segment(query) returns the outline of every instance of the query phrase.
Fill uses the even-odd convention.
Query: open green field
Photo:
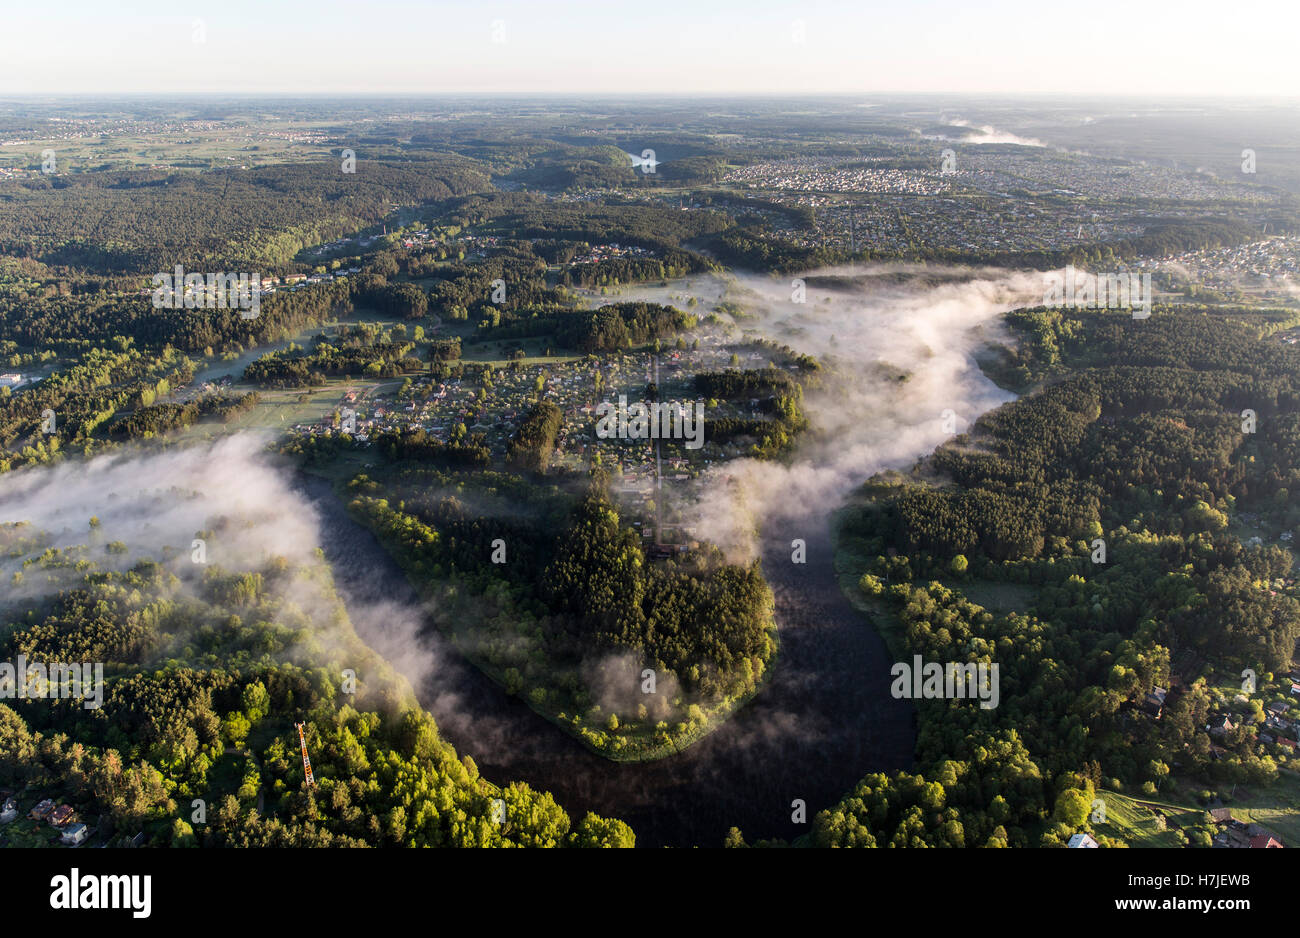
[[[1287,847],[1300,846],[1300,774],[1283,769],[1276,784],[1267,788],[1250,787],[1248,797],[1242,797],[1243,790],[1238,787],[1236,795],[1227,806],[1238,820],[1257,823],[1276,833]]]
[[[271,126],[230,126],[209,130],[192,123],[159,133],[132,132],[106,125],[104,133],[68,139],[64,136],[33,137],[0,151],[0,168],[39,170],[42,150],[55,149],[58,172],[83,172],[92,170],[161,167],[200,170],[334,159],[331,149],[333,133],[330,123],[315,121],[283,121]]]
[[[1174,825],[1184,828],[1200,827],[1214,833],[1217,829],[1206,820],[1206,809],[1182,797],[1171,798],[1163,794],[1135,797],[1111,791],[1099,791],[1097,795],[1105,801],[1107,823],[1094,825],[1097,832],[1109,836],[1122,838],[1134,846],[1149,847],[1174,847],[1183,845]],[[1300,774],[1283,769],[1276,784],[1267,788],[1238,786],[1233,796],[1225,804],[1238,821],[1258,824],[1273,832],[1288,846],[1300,845]],[[1189,780],[1181,780],[1184,792],[1215,786]],[[1157,813],[1163,813],[1167,819],[1165,831],[1160,829]],[[1221,788],[1226,800],[1232,791],[1232,785]]]
[[[1207,824],[1205,811],[1198,807],[1169,802],[1160,796],[1136,798],[1115,792],[1102,790],[1096,796],[1104,801],[1106,822],[1092,825],[1096,833],[1122,840],[1135,847],[1174,848],[1185,846],[1185,841],[1178,828],[1211,827]],[[1162,825],[1161,814],[1166,819]]]
[[[943,585],[949,589],[960,592],[972,602],[984,608],[995,615],[1000,616],[1015,612],[1024,612],[1033,604],[1035,597],[1035,590],[1028,585],[977,579],[958,580],[950,578],[943,581]]]
[[[256,406],[226,423],[205,421],[186,428],[185,433],[193,438],[207,440],[236,431],[263,430],[279,433],[288,431],[297,423],[312,423],[329,418],[343,406],[343,394],[348,390],[368,391],[385,384],[393,384],[392,380],[367,382],[355,379],[336,378],[329,381],[324,385],[313,389],[265,390],[242,384],[236,385],[237,391],[256,390],[260,399]]]

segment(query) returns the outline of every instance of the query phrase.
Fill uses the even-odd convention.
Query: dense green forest
[[[110,434],[120,438],[146,437],[171,430],[188,426],[205,417],[214,417],[225,423],[257,405],[259,399],[256,393],[232,395],[218,393],[204,396],[185,404],[157,404],[137,409],[132,415],[114,420],[107,429]]]
[[[986,265],[1010,268],[1053,269],[1071,265],[1093,269],[1111,269],[1136,259],[1246,243],[1260,237],[1260,231],[1240,221],[1212,217],[1195,219],[1173,218],[1151,225],[1141,236],[1049,250],[1015,251],[986,249],[974,250],[941,245],[915,243],[882,247],[867,246],[857,250],[798,243],[761,225],[739,224],[701,239],[699,246],[728,266],[755,271],[789,273],[850,262],[920,261],[944,264]]]
[[[408,463],[353,479],[352,514],[377,533],[424,595],[438,598],[436,618],[464,652],[506,688],[604,754],[623,760],[661,756],[698,737],[758,687],[776,651],[771,594],[757,567],[728,565],[716,549],[706,546],[663,563],[649,564],[635,531],[623,523],[598,474],[578,500],[495,472],[453,474]],[[592,668],[615,674],[612,685],[592,682]],[[655,690],[644,691],[644,668],[655,671]],[[468,510],[467,496],[479,509]]]
[[[512,439],[507,454],[507,463],[514,469],[527,472],[543,472],[547,465],[558,432],[562,424],[562,412],[555,404],[543,401],[535,405],[523,418]]]
[[[449,159],[442,162],[403,165],[367,162],[360,173],[343,174],[339,163],[287,164],[247,170],[195,173],[149,170],[91,173],[40,177],[6,185],[0,205],[0,249],[4,254],[107,274],[171,269],[178,262],[193,268],[251,270],[269,274],[289,270],[298,251],[378,222],[393,204],[434,201],[488,188],[488,177],[468,160]]]
[[[322,563],[300,569],[280,558],[242,573],[165,557],[99,566],[94,553],[116,552],[111,543],[30,555],[23,579],[64,584],[43,606],[16,618],[0,636],[0,654],[5,660],[104,661],[106,693],[98,709],[86,709],[79,699],[12,701],[0,705],[0,785],[28,785],[77,807],[110,840],[129,840],[140,832],[148,844],[178,846],[631,846],[635,838],[625,824],[590,814],[576,825],[550,796],[517,784],[500,789],[481,778],[471,759],[459,759],[401,677],[357,639]],[[21,556],[41,543],[41,532],[8,523],[0,531],[7,557]],[[306,787],[294,723],[304,721],[316,785]]]
[[[657,401],[666,383],[709,402],[708,451],[663,456],[684,489],[732,457],[790,461],[809,426],[804,397],[834,381],[811,355],[771,339],[736,282],[714,303],[663,298],[731,270],[806,276],[808,286],[868,294],[867,284],[921,290],[969,280],[968,267],[1129,269],[1138,260],[1251,248],[1296,230],[1295,199],[1196,178],[1191,197],[1085,194],[1082,153],[1011,146],[1018,170],[992,192],[970,178],[936,179],[937,141],[909,118],[725,108],[663,117],[660,104],[514,113],[324,114],[303,103],[329,129],[252,136],[258,121],[139,147],[106,133],[60,139],[58,173],[0,159],[0,469],[18,489],[47,463],[77,482],[118,454],[175,451],[224,424],[270,430],[284,470],[323,477],[412,582],[434,627],[492,681],[595,752],[615,761],[659,760],[697,742],[749,701],[781,665],[773,595],[760,564],[729,561],[651,481],[657,450],[574,445],[588,404],[617,384]],[[1300,357],[1295,309],[1228,305],[1218,287],[1191,286],[1197,304],[1159,307],[1147,321],[1110,311],[1020,309],[1005,316],[1015,346],[985,351],[985,373],[1020,394],[906,472],[872,478],[837,516],[837,565],[846,594],[884,635],[894,659],[997,663],[1001,703],[985,710],[966,700],[917,700],[914,769],[866,776],[800,842],[822,846],[1056,846],[1085,829],[1109,847],[1124,838],[1090,812],[1108,792],[1209,802],[1245,785],[1271,791],[1300,767],[1263,708],[1287,699],[1300,618],[1287,530],[1300,525]],[[571,818],[549,793],[490,782],[444,738],[405,680],[357,638],[322,555],[199,565],[177,550],[132,547],[89,517],[84,545],[56,548],[55,533],[1,522],[0,660],[102,660],[108,685],[100,710],[65,701],[0,701],[0,785],[69,802],[114,845],[142,833],[150,846],[633,846],[629,825],[594,814]],[[282,278],[249,319],[236,309],[156,309],[145,286],[177,265]],[[50,832],[19,824],[3,831],[6,844],[46,844]],[[848,229],[857,211],[898,222],[896,232]],[[1198,821],[1175,832],[1179,843],[1207,847],[1213,828]],[[304,723],[317,784],[307,786],[294,725]],[[827,266],[906,260],[862,279]],[[0,120],[14,141],[34,140],[39,122]],[[141,480],[182,500],[193,495],[171,477]],[[364,434],[344,423],[344,403],[366,412]],[[102,162],[68,161],[65,149],[103,149]],[[358,148],[353,173],[328,137]],[[213,528],[256,527],[261,519],[217,518]],[[634,166],[643,149],[656,151],[655,173]],[[1038,214],[1036,238],[1007,245]],[[780,334],[797,346],[802,327],[792,317]],[[1019,198],[1034,203],[1010,222],[1002,214]],[[902,193],[882,174],[911,174]],[[1065,159],[1035,184],[1033,169]]]
[[[1253,723],[1264,718],[1260,704],[1285,698],[1300,625],[1289,550],[1241,534],[1262,516],[1283,527],[1300,520],[1292,504],[1300,415],[1300,352],[1271,336],[1292,317],[1282,312],[1182,307],[1158,309],[1149,321],[1112,311],[1026,310],[1009,316],[1019,341],[991,369],[1030,388],[1029,394],[981,418],[970,431],[939,448],[914,475],[873,479],[841,518],[841,561],[860,581],[854,591],[881,623],[896,660],[996,662],[1000,666],[1001,704],[985,710],[961,700],[918,701],[917,771],[912,774],[870,775],[836,807],[817,817],[812,842],[822,845],[1052,846],[1090,825],[1091,805],[1105,790],[1166,793],[1272,783],[1293,759],[1282,745],[1258,741]],[[1224,693],[1247,667],[1261,676],[1249,723],[1216,739],[1206,732],[1208,719],[1235,706]],[[1022,591],[1016,610],[996,615],[967,598],[993,589]],[[1209,824],[1184,831],[1184,842],[1208,847]],[[1156,687],[1169,690],[1161,714],[1143,705]],[[1091,830],[1105,843],[1108,828],[1097,824]]]

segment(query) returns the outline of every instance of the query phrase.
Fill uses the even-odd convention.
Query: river
[[[984,376],[975,360],[1006,310],[1038,301],[1043,277],[1031,272],[970,272],[929,283],[904,270],[902,283],[867,281],[860,287],[810,285],[804,304],[791,301],[787,283],[750,276],[722,286],[703,277],[683,285],[710,305],[732,288],[748,310],[744,328],[782,342],[791,341],[828,366],[828,376],[804,399],[813,429],[789,463],[740,459],[721,469],[693,510],[700,536],[724,547],[738,531],[726,528],[748,517],[762,518],[763,541],[758,548],[775,600],[781,647],[767,682],[751,701],[711,734],[675,756],[650,763],[618,764],[603,759],[499,689],[426,625],[425,632],[438,661],[430,682],[416,690],[448,739],[496,783],[520,780],[552,793],[573,816],[592,811],[631,823],[641,846],[718,846],[733,825],[749,839],[796,838],[808,832],[815,813],[839,801],[865,774],[912,768],[916,717],[910,702],[889,696],[891,662],[882,639],[840,592],[831,555],[830,512],[876,471],[907,468],[981,415],[1013,397]],[[324,482],[307,482],[308,492],[323,516],[325,544],[346,601],[401,600],[419,608],[418,598],[401,571],[369,533],[354,523]],[[620,293],[622,299],[680,301],[675,283]],[[747,500],[748,513],[730,510],[718,496],[734,481]],[[791,563],[791,540],[806,541],[807,563]],[[806,803],[806,823],[791,822],[796,798]]]
[[[764,548],[764,567],[775,596],[781,646],[773,672],[759,694],[718,729],[678,755],[650,763],[619,764],[590,753],[573,738],[500,689],[454,650],[430,625],[424,638],[440,662],[433,678],[416,691],[458,753],[471,756],[486,777],[500,784],[518,780],[551,793],[576,821],[589,811],[626,820],[634,829],[639,846],[719,846],[730,827],[739,826],[748,839],[794,838],[809,831],[814,813],[835,803],[867,773],[911,767],[915,725],[911,703],[888,695],[890,662],[882,639],[840,593],[834,572],[828,517],[799,524],[807,545],[807,564],[790,563],[790,537],[774,530]],[[420,607],[420,600],[404,574],[370,532],[352,520],[326,481],[304,476],[299,486],[320,513],[325,555],[332,565],[341,594],[349,605],[397,601]],[[806,802],[806,824],[791,823],[795,798]]]

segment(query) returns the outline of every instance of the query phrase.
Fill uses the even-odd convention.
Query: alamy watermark
[[[637,402],[629,406],[625,395],[620,395],[617,405],[605,401],[597,405],[596,436],[601,439],[683,439],[687,449],[700,449],[704,441],[704,402],[688,403],[684,405],[680,402],[648,403]]]
[[[1068,266],[1061,272],[1050,272],[1045,275],[1044,307],[1055,308],[1096,309],[1132,309],[1133,319],[1146,319],[1151,315],[1152,301],[1151,273],[1112,273],[1097,275]]]
[[[982,709],[992,709],[997,707],[1000,695],[999,686],[998,664],[967,662],[923,663],[921,655],[915,655],[912,664],[901,662],[893,664],[890,673],[895,679],[891,685],[891,695],[896,699],[972,699],[978,697]]]
[[[66,664],[62,663],[29,663],[24,655],[18,655],[16,663],[0,662],[0,699],[82,699],[84,709],[99,709],[103,701],[104,693],[103,663]]]
[[[154,308],[187,309],[241,309],[241,318],[254,319],[260,314],[261,275],[256,273],[187,273],[179,263],[173,273],[161,272],[152,277],[153,287],[152,300]]]
[[[81,874],[79,868],[73,867],[68,875],[57,875],[51,878],[50,908],[57,910],[130,910],[135,919],[150,918],[152,879],[150,874]]]

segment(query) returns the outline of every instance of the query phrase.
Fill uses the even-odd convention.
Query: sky
[[[1177,95],[1280,98],[1300,96],[1300,57],[1294,52],[1300,17],[1297,0],[1242,2],[1111,0],[1063,4],[1048,0],[866,0],[862,2],[772,2],[768,0],[532,0],[528,2],[399,2],[395,0],[181,0],[177,2],[65,0],[58,4],[8,4],[0,27],[0,95],[148,93],[277,93],[434,94],[487,93],[703,94],[1007,93]]]

